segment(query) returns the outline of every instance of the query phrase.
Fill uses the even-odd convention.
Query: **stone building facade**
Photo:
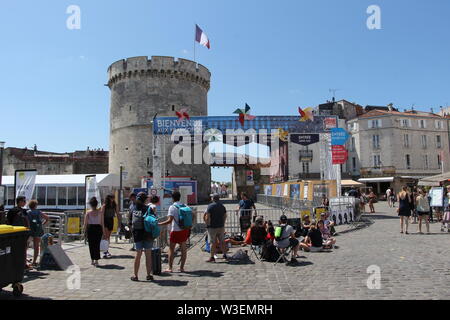
[[[443,117],[433,113],[414,111],[399,112],[392,110],[372,110],[354,119],[347,122],[348,130],[351,136],[348,142],[349,157],[347,165],[352,175],[361,178],[364,183],[375,183],[379,192],[383,192],[389,186],[393,187],[398,192],[401,185],[419,178],[438,174],[450,170],[449,135],[448,121]]]
[[[82,151],[77,151],[70,153],[57,153],[42,151],[36,149],[17,148],[9,147],[4,150],[3,163],[3,176],[13,176],[16,170],[27,169],[36,169],[40,175],[80,174],[95,174],[108,173],[108,151],[94,151],[90,150]]]
[[[185,108],[190,116],[204,116],[208,115],[207,102],[207,96],[210,86],[210,71],[203,66],[192,61],[181,59],[176,60],[172,57],[154,56],[150,59],[145,56],[141,56],[115,62],[108,69],[109,78],[108,85],[111,91],[110,120],[110,147],[109,172],[118,174],[122,165],[127,174],[124,178],[124,187],[141,187],[141,177],[146,176],[152,171],[152,156],[153,130],[151,122],[155,115],[162,116],[175,116],[175,112]],[[168,141],[165,148],[165,167],[170,176],[189,176],[198,181],[199,201],[205,200],[209,197],[210,187],[210,169],[208,165],[191,165],[175,166],[171,160],[171,151],[174,145]]]

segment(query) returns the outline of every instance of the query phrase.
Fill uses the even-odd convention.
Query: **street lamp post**
[[[2,184],[3,166],[3,154],[5,143],[6,142],[0,141],[0,187]]]
[[[119,195],[119,210],[122,211],[123,211],[123,166],[121,163],[120,168],[120,172]]]

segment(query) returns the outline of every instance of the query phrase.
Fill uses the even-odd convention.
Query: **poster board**
[[[290,197],[293,199],[300,199],[300,184],[291,184],[290,187]]]
[[[433,187],[430,191],[431,200],[430,205],[432,207],[443,207],[444,195],[444,188],[440,187]]]
[[[282,186],[281,184],[277,184],[276,187],[276,196],[281,197],[282,195]]]
[[[304,200],[308,200],[309,186],[309,184],[307,183],[304,184],[303,193],[303,198]]]
[[[24,196],[27,201],[31,200],[34,192],[37,173],[37,170],[15,170],[14,188],[15,198],[19,196]]]

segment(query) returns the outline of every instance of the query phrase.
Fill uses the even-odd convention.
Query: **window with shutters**
[[[442,148],[441,136],[439,135],[437,135],[436,138],[436,146],[438,149]]]
[[[380,149],[380,140],[379,135],[373,135],[372,138],[372,143],[373,149]]]
[[[405,157],[406,163],[406,169],[411,169],[411,161],[410,156],[408,153]]]
[[[410,146],[410,141],[409,134],[404,134],[404,146],[405,148],[409,148]]]
[[[374,155],[373,158],[373,162],[374,168],[380,168],[381,166],[381,159],[380,155]]]
[[[423,155],[423,166],[426,171],[428,168],[428,155]]]
[[[424,129],[426,128],[426,120],[420,119],[419,122],[419,128]]]
[[[422,148],[426,149],[427,147],[427,136],[425,135],[423,135],[422,134],[421,139]]]

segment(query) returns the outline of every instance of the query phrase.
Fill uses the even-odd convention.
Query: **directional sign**
[[[305,146],[317,143],[318,141],[319,143],[320,138],[319,134],[291,134],[290,137],[290,141],[293,143],[299,144]]]
[[[349,134],[342,128],[332,128],[331,131],[331,144],[334,145],[345,145],[346,142],[349,137]]]

